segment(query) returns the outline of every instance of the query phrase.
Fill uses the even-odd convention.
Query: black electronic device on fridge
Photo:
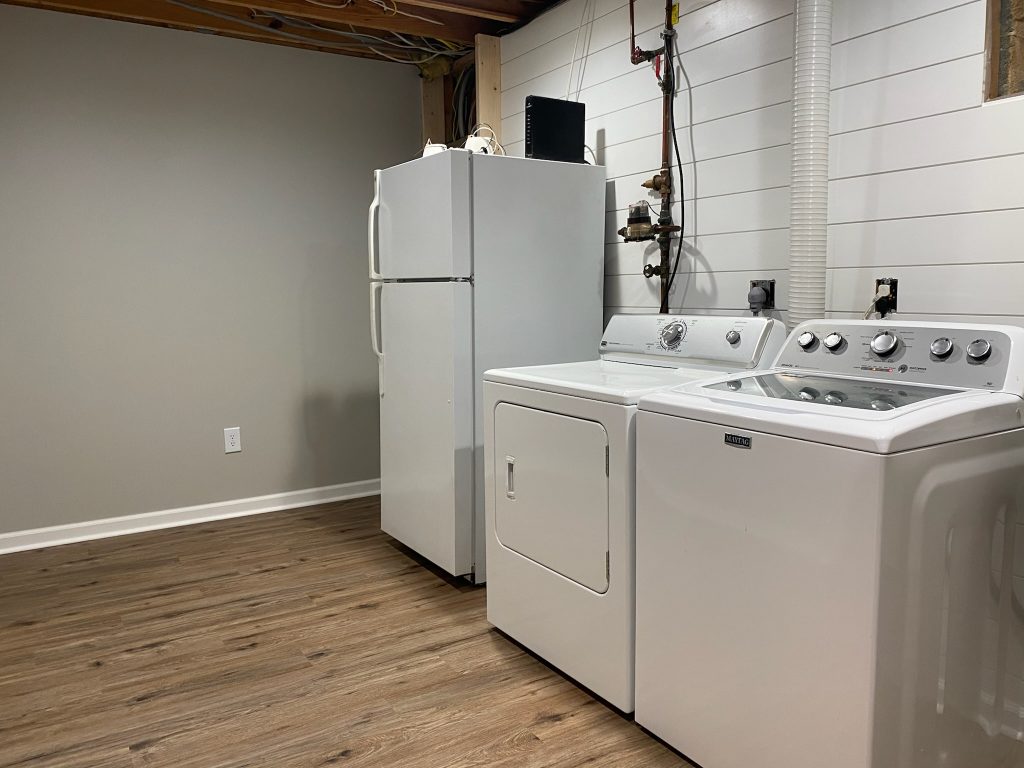
[[[579,163],[585,162],[584,154],[585,138],[585,107],[583,103],[531,95],[525,99],[525,157],[530,158]]]

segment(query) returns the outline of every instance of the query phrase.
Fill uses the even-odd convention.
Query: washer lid
[[[1024,399],[1004,392],[934,387],[775,369],[765,372],[726,377],[692,383],[646,396],[639,403],[640,410],[709,422],[736,429],[773,434],[876,453],[887,454],[1024,427]]]
[[[784,372],[780,371],[730,379],[707,384],[705,390],[724,392],[735,392],[768,399],[821,403],[838,408],[886,412],[935,398],[963,392],[959,389],[873,380],[846,379],[805,372]]]
[[[484,373],[484,381],[508,384],[538,390],[633,406],[645,395],[694,381],[707,379],[722,375],[724,369],[709,367],[681,368],[618,362],[603,360],[491,370]]]

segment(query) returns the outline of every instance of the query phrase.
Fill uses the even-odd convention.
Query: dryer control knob
[[[941,337],[936,339],[931,343],[930,348],[931,354],[940,359],[948,358],[951,354],[954,348],[952,340],[947,337]]]
[[[797,338],[797,342],[800,347],[805,350],[810,350],[817,344],[817,337],[812,331],[805,331]]]
[[[837,351],[843,346],[844,340],[843,336],[837,332],[832,332],[825,337],[822,344],[830,351]]]
[[[880,331],[872,340],[870,344],[871,350],[876,354],[882,357],[886,357],[895,352],[899,345],[899,338],[893,331]]]
[[[660,331],[660,341],[662,346],[667,349],[673,349],[679,345],[685,335],[686,329],[685,325],[681,322],[676,321],[667,325]]]
[[[739,343],[741,339],[741,336],[739,332],[735,330],[730,330],[726,335],[726,340],[729,344],[734,345]]]
[[[969,344],[967,348],[967,355],[970,360],[977,362],[982,362],[990,357],[992,350],[991,344],[988,340],[982,339],[977,339]]]

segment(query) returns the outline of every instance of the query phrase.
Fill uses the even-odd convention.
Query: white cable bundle
[[[827,230],[829,127],[832,9],[832,0],[797,0],[793,99],[789,295],[789,320],[791,328],[807,320],[820,319],[825,313]]]

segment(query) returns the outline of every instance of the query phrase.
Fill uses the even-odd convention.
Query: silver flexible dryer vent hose
[[[789,320],[791,328],[804,321],[822,318],[825,312],[830,84],[832,19],[832,0],[796,0],[796,17],[793,101],[789,290]]]

